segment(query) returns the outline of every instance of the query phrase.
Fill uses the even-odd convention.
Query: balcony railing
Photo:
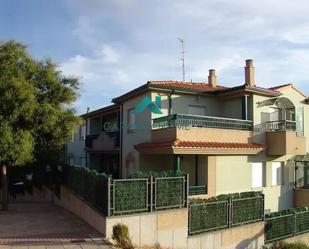
[[[175,114],[171,115],[158,118],[153,119],[153,129],[163,128],[176,127],[180,128],[189,127],[195,127],[214,128],[224,129],[247,130],[252,130],[253,125],[252,121],[248,120],[233,119],[227,118],[216,117],[208,116],[203,116],[183,114]]]
[[[189,186],[189,196],[196,195],[202,195],[207,194],[207,186],[203,185],[199,186]]]
[[[286,120],[280,120],[276,121],[269,121],[266,123],[266,127],[267,131],[296,131],[296,121]]]

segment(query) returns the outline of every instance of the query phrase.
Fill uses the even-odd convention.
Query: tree
[[[65,77],[57,67],[50,59],[36,60],[27,52],[26,48],[23,44],[13,41],[0,42],[0,153],[0,161],[2,169],[2,182],[3,196],[2,209],[6,210],[8,197],[7,188],[7,166],[22,166],[37,159],[48,151],[58,151],[66,142],[71,136],[72,132],[80,120],[76,115],[75,111],[72,105],[78,96],[79,84],[78,79],[71,77]]]

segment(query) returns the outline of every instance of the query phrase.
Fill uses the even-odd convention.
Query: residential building
[[[304,173],[298,173],[299,179],[295,179],[294,155],[305,155],[308,150],[309,124],[309,113],[308,98],[291,83],[267,88],[256,86],[253,60],[246,60],[244,84],[233,87],[227,87],[217,84],[216,73],[213,69],[209,70],[208,82],[199,83],[174,81],[151,81],[125,94],[113,99],[113,105],[82,115],[86,120],[87,132],[86,147],[88,167],[104,171],[116,177],[124,178],[139,170],[151,170],[155,171],[180,169],[189,174],[190,190],[192,194],[198,194],[208,197],[227,193],[260,190],[265,194],[265,209],[269,211],[282,210],[293,206],[293,189],[296,181],[305,182]],[[146,108],[141,112],[137,112],[135,108],[143,103]]]
[[[120,120],[120,105],[112,105],[81,115],[85,119],[86,127],[86,133],[87,135],[85,144],[86,158],[86,163],[89,168],[98,170],[98,171],[107,173],[115,178],[120,178],[120,132],[119,128]]]
[[[72,165],[82,166],[85,167],[86,165],[86,154],[85,149],[86,129],[86,124],[84,121],[83,123],[77,126],[75,130],[72,134],[71,140],[66,144],[64,149],[65,159],[65,163]]]

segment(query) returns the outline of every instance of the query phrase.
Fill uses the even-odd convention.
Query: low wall
[[[134,244],[139,246],[146,245],[150,246],[158,244],[163,248],[176,249],[262,249],[264,242],[264,222],[259,222],[227,229],[211,232],[204,233],[192,236],[188,236],[188,208],[159,211],[148,213],[144,213],[120,216],[105,217],[86,202],[78,197],[67,188],[62,185],[60,199],[55,197],[51,198],[52,193],[47,189],[43,191],[44,195],[46,199],[53,199],[55,204],[75,214],[107,238],[111,239],[113,226],[118,223],[126,224],[128,226],[130,235]]]
[[[130,235],[133,243],[140,246],[143,245],[154,245],[157,243],[164,248],[187,249],[188,225],[188,211],[187,207],[182,209],[176,209],[172,210],[158,211],[150,213],[145,213],[130,215],[115,217],[108,217],[106,221],[106,234],[107,238],[111,238],[113,225],[120,223],[126,224],[128,226]]]
[[[104,236],[106,235],[106,218],[92,207],[78,197],[67,188],[63,186],[61,186],[61,194],[60,199],[56,198],[54,198],[54,200],[55,204],[73,213],[82,219],[92,227],[99,232]]]
[[[264,222],[259,222],[246,225],[236,227],[228,229],[221,230],[214,232],[203,233],[198,235],[190,236],[188,238],[188,244],[187,249],[259,249],[263,248],[264,242]]]
[[[300,207],[309,206],[309,189],[303,189],[297,188],[295,189],[294,190],[294,207]]]

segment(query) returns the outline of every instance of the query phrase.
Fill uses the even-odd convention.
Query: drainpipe
[[[175,91],[173,89],[168,95],[168,116],[172,114],[172,95],[173,95]]]
[[[181,155],[176,155],[175,162],[175,169],[176,171],[180,171],[181,169]]]
[[[120,109],[120,121],[119,125],[120,139],[120,150],[119,159],[120,161],[119,166],[120,170],[119,174],[119,178],[122,178],[123,163],[122,162],[123,154],[122,156],[123,148],[123,105],[121,102]]]

